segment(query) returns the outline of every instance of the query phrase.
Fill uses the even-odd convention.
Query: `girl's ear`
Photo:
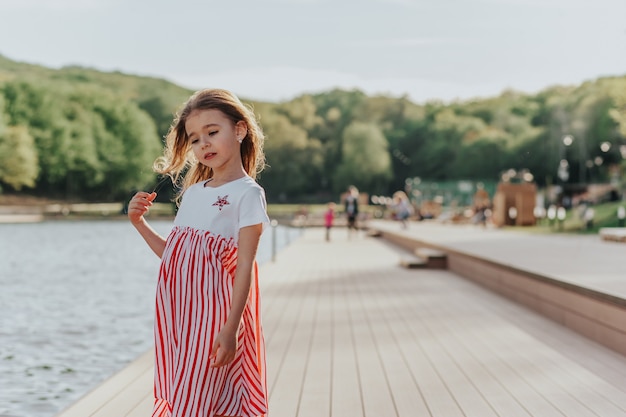
[[[243,121],[238,121],[235,126],[235,133],[238,141],[240,142],[244,139],[247,134],[247,126],[245,122]]]

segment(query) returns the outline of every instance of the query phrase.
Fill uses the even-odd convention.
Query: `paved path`
[[[598,235],[544,234],[525,233],[523,228],[502,230],[470,225],[443,224],[435,222],[412,222],[405,231],[399,223],[384,221],[373,221],[369,223],[374,227],[401,233],[426,242],[451,248],[455,250],[542,275],[620,298],[626,301],[626,244],[602,240]]]
[[[346,229],[334,229],[331,242],[324,242],[322,229],[307,229],[302,237],[280,252],[275,263],[268,263],[261,268],[263,315],[268,351],[268,377],[271,417],[374,417],[385,416],[408,417],[469,417],[516,416],[603,417],[626,416],[626,358],[445,270],[409,270],[398,267],[399,251],[379,239],[367,238],[363,233],[348,239]],[[127,370],[127,385],[111,384],[120,392],[112,395],[106,384],[89,399],[96,411],[87,412],[88,401],[75,405],[83,407],[79,413],[65,412],[62,417],[78,416],[136,417],[149,415],[151,392],[149,358],[149,353]]]

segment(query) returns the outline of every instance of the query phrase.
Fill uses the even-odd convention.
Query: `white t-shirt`
[[[206,181],[200,182],[191,186],[184,192],[180,206],[174,222],[174,226],[194,228],[207,231],[227,239],[238,239],[240,229],[244,227],[262,223],[264,230],[269,222],[269,218],[266,211],[266,202],[264,190],[255,180],[248,176],[240,178],[216,187],[205,186]]]

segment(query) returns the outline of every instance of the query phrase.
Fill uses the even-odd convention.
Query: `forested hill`
[[[348,91],[336,90],[298,97],[288,102],[274,103],[253,102],[240,97],[255,108],[267,137],[266,150],[268,166],[259,179],[267,190],[268,200],[298,202],[334,198],[351,183],[370,194],[386,194],[403,187],[406,177],[419,177],[426,180],[497,180],[501,172],[510,168],[530,170],[539,184],[558,182],[557,171],[561,160],[568,160],[568,182],[604,181],[623,161],[619,145],[626,145],[626,76],[596,79],[577,86],[553,86],[535,94],[506,91],[497,97],[450,103],[413,103],[405,97],[369,96],[357,90]],[[0,192],[19,192],[54,197],[108,201],[126,198],[133,189],[154,187],[155,177],[151,170],[152,162],[161,153],[162,141],[175,112],[192,91],[161,79],[75,67],[52,69],[13,61],[0,55]],[[570,146],[564,144],[563,138],[568,135],[574,139]]]

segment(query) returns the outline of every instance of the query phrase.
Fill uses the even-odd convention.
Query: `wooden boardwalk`
[[[263,265],[261,269],[264,325],[268,351],[268,380],[271,417],[357,417],[376,416],[421,417],[489,416],[598,417],[626,416],[626,358],[621,355],[446,270],[404,269],[398,266],[399,250],[381,241],[361,234],[348,239],[345,229],[333,229],[333,242],[324,242],[323,229],[307,229],[304,235],[278,255],[277,262]],[[150,351],[57,417],[149,417],[151,409],[152,352]]]
[[[599,235],[546,234],[526,233],[523,228],[511,229],[496,229],[465,225],[455,225],[426,221],[412,224],[407,228],[403,228],[397,223],[386,221],[370,221],[369,226],[387,241],[393,242],[406,250],[418,252],[426,247],[446,254],[446,265],[448,270],[477,283],[499,294],[524,305],[565,326],[626,356],[626,263],[624,257],[626,245],[604,240]]]

